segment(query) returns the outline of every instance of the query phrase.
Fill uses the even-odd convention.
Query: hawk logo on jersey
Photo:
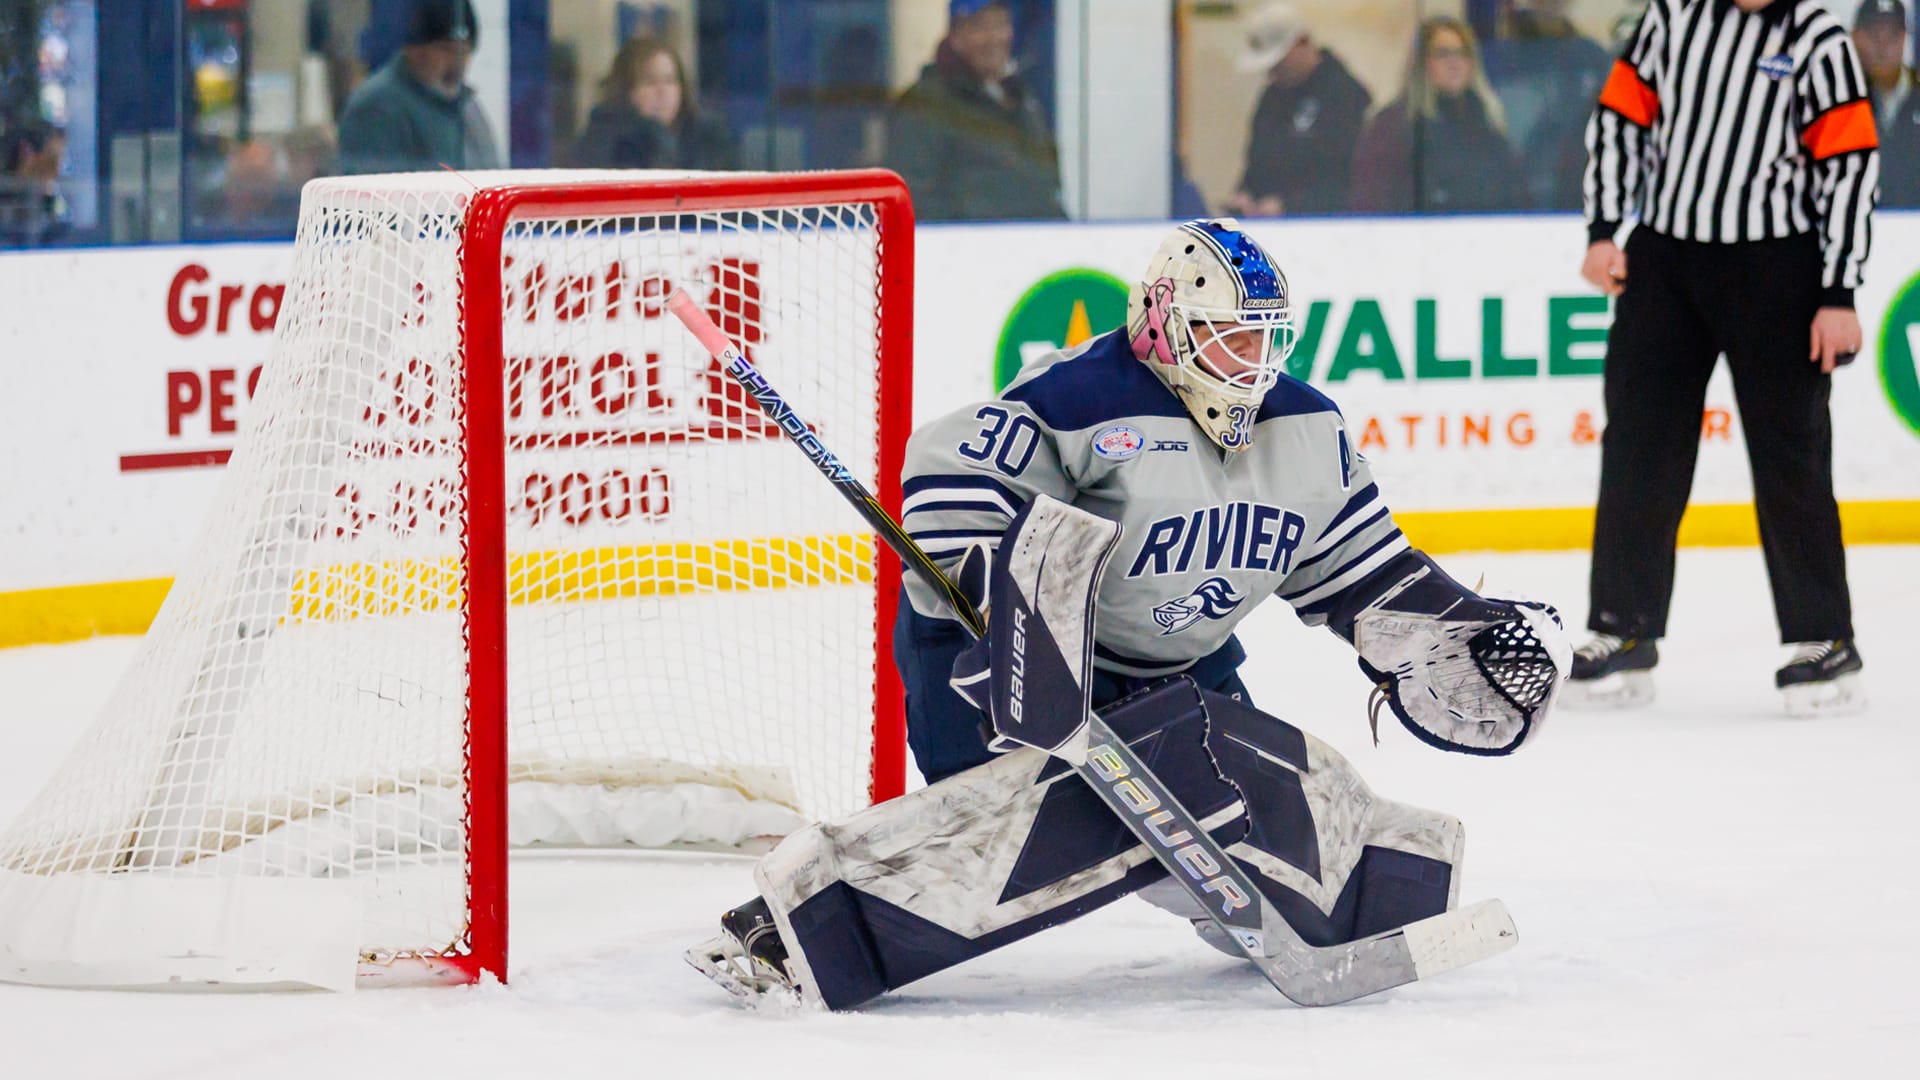
[[[1094,452],[1102,457],[1117,461],[1129,459],[1139,454],[1145,446],[1144,434],[1138,429],[1123,423],[1102,429],[1093,436],[1092,445]]]
[[[1228,617],[1245,600],[1223,576],[1206,579],[1189,594],[1163,603],[1153,609],[1152,615],[1163,636],[1181,632],[1204,618],[1219,620]]]
[[[1780,54],[1772,56],[1765,57],[1758,61],[1756,65],[1759,70],[1770,78],[1776,81],[1789,77],[1793,73],[1794,62],[1791,56],[1787,54]]]

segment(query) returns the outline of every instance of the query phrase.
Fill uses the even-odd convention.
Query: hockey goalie
[[[1553,608],[1480,597],[1407,543],[1330,400],[1283,372],[1295,335],[1288,282],[1269,254],[1231,219],[1183,224],[1161,244],[1131,296],[1128,325],[1030,363],[998,399],[960,409],[918,430],[908,446],[901,525],[953,584],[908,576],[893,649],[907,687],[908,740],[927,788],[790,836],[755,866],[758,897],[723,915],[720,935],[687,954],[692,964],[739,997],[794,999],[842,1010],[1132,894],[1191,920],[1204,941],[1259,964],[1292,967],[1306,1003],[1334,1002],[1488,956],[1514,940],[1503,911],[1455,919],[1464,836],[1458,819],[1378,797],[1326,743],[1255,706],[1237,670],[1246,658],[1233,628],[1269,595],[1350,643],[1375,690],[1371,716],[1387,709],[1419,739],[1441,750],[1501,756],[1522,747],[1546,716],[1571,656]],[[1116,766],[1089,765],[1089,730],[1110,733],[1168,796],[1101,792]],[[1227,916],[1250,904],[1272,915],[1278,933],[1235,936]],[[1348,992],[1334,984],[1388,953],[1403,968]],[[984,606],[986,635],[975,642],[957,606]]]

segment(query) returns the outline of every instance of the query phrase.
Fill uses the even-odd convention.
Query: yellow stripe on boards
[[[1463,551],[1549,551],[1589,549],[1592,539],[1594,516],[1593,508],[1543,508],[1506,510],[1398,511],[1393,516],[1412,544],[1431,553]],[[1920,500],[1841,502],[1840,506],[1843,540],[1849,544],[1895,544],[1920,542]],[[1750,547],[1759,545],[1757,522],[1752,504],[1696,504],[1687,508],[1677,540],[1684,547]]]
[[[510,559],[509,573],[516,604],[870,581],[874,540],[869,534],[653,545],[520,555]],[[169,579],[144,580],[0,592],[0,647],[69,641],[98,635],[144,633],[171,584]],[[1585,550],[1591,543],[1593,512],[1591,507],[1508,510],[1402,511],[1394,517],[1414,544],[1430,552]],[[441,610],[453,592],[452,562],[379,567],[362,564],[307,572],[297,617],[327,619],[374,604],[373,596],[388,596],[386,610]],[[1842,502],[1840,507],[1844,540],[1852,544],[1920,544],[1920,500]],[[1679,532],[1681,546],[1733,547],[1758,545],[1753,508],[1745,503],[1690,506]]]
[[[693,542],[527,553],[508,557],[509,605],[606,600],[687,593],[867,583],[873,580],[874,539],[869,535],[848,535]],[[450,558],[426,563],[346,564],[302,572],[296,577],[288,618],[295,621],[337,621],[356,617],[407,614],[451,609],[458,595],[460,566]]]
[[[687,593],[871,583],[876,540],[867,534],[836,535],[625,546],[513,555],[508,564],[510,605],[571,602]],[[336,565],[303,571],[294,578],[287,619],[328,622],[362,616],[450,610],[458,592],[458,563],[451,557],[439,561]],[[63,642],[100,635],[145,633],[172,583],[169,578],[0,593],[0,647]]]
[[[0,592],[0,648],[77,640],[103,635],[141,634],[146,631],[172,584],[170,577],[139,580]]]

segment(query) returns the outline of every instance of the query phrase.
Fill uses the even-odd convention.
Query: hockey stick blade
[[[1518,940],[1503,907],[1496,900],[1338,946],[1310,947],[1260,893],[1239,863],[1230,857],[1127,745],[1095,713],[1089,712],[1088,759],[1073,768],[1203,909],[1240,952],[1286,997],[1302,1006],[1336,1004],[1401,985],[1498,953]],[[675,288],[666,307],[875,530],[888,547],[938,591],[973,637],[984,636],[986,623],[979,610],[836,457],[684,290]],[[713,978],[712,965],[694,965]]]

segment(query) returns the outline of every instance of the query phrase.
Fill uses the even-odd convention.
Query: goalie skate
[[[722,915],[722,933],[685,953],[686,962],[744,1004],[756,1006],[798,1007],[802,997],[787,960],[787,953],[765,900],[758,898]]]

